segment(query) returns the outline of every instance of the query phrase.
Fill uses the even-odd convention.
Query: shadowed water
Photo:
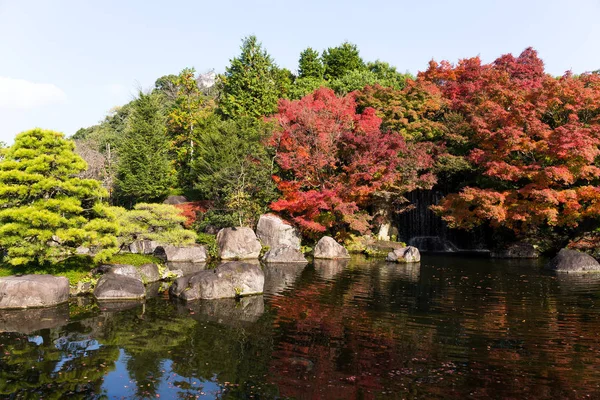
[[[349,263],[320,261],[306,266],[282,266],[266,271],[266,295],[233,300],[184,304],[169,301],[163,294],[139,304],[109,306],[81,300],[66,307],[30,313],[0,311],[0,397],[60,399],[65,398],[208,398],[239,399],[256,398],[339,399],[567,399],[600,398],[600,275],[554,275],[540,272],[540,263],[425,256],[419,265],[401,265],[355,258]]]

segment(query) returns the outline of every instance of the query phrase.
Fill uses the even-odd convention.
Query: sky
[[[81,1],[51,0],[0,0],[0,141],[11,143],[18,132],[37,127],[55,130],[72,136],[79,128],[97,124],[113,108],[132,100],[139,89],[150,89],[158,77],[177,73],[186,67],[195,67],[198,72],[223,72],[230,59],[238,55],[242,38],[255,34],[279,66],[295,71],[300,52],[309,46],[321,51],[348,41],[357,45],[364,61],[382,60],[396,66],[399,71],[415,73],[426,68],[431,59],[455,62],[462,58],[479,56],[487,63],[506,53],[517,55],[527,47],[535,48],[545,63],[547,72],[559,76],[569,69],[575,73],[600,69],[600,0],[502,0],[404,1],[324,0],[285,1],[257,0],[183,1],[123,0]]]

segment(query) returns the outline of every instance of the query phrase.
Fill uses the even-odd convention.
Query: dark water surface
[[[294,266],[266,267],[268,294],[235,301],[231,300],[178,304],[161,295],[142,304],[97,304],[80,300],[56,309],[0,313],[0,397],[61,399],[66,398],[189,398],[258,399],[285,398],[310,399],[567,399],[600,398],[600,275],[560,276],[540,272],[541,263],[434,257],[425,257],[420,265],[406,266],[356,259],[349,263],[320,261],[305,267]]]

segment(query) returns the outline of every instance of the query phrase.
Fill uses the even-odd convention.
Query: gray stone
[[[275,263],[271,264],[267,264],[264,268],[265,279],[264,292],[271,294],[277,294],[282,292],[286,289],[291,287],[306,267],[306,263]]]
[[[0,332],[16,332],[25,334],[29,334],[42,329],[50,329],[60,327],[66,325],[69,321],[69,304],[62,304],[54,307],[27,309],[0,310]]]
[[[273,214],[265,214],[260,216],[256,230],[256,235],[262,244],[271,248],[271,249],[279,247],[290,247],[299,250],[301,245],[301,238],[298,230],[288,222]]]
[[[402,263],[418,263],[421,259],[419,250],[416,247],[410,246],[402,248],[396,249],[388,254],[386,261]]]
[[[161,278],[159,271],[158,265],[151,263],[147,263],[149,264],[144,264],[137,268],[141,276],[142,282],[146,284],[156,282],[160,280]]]
[[[333,238],[328,236],[323,236],[318,242],[314,249],[314,258],[323,259],[345,259],[350,258],[348,251],[341,245],[336,242]]]
[[[117,264],[113,265],[109,265],[107,269],[106,268],[104,273],[108,274],[112,273],[113,274],[125,276],[136,279],[142,282],[142,276],[139,271],[136,267],[132,265],[122,264]]]
[[[129,245],[129,249],[130,253],[137,254],[153,254],[156,248],[161,245],[158,241],[145,240],[139,240],[135,241]]]
[[[57,277],[50,275],[24,275],[20,276],[11,276],[0,278],[0,309],[26,308],[37,307],[45,307],[54,306],[68,301],[69,295],[69,280],[65,277]]]
[[[263,261],[267,263],[307,263],[307,260],[299,249],[286,246],[280,246],[271,249],[264,254]]]
[[[236,297],[263,293],[265,276],[261,268],[255,265],[241,262],[229,262],[219,266],[213,270],[205,270],[191,276],[185,276],[176,280],[170,288],[170,294],[186,301],[191,301],[201,299],[235,298]]]
[[[314,267],[317,272],[324,279],[329,280],[333,279],[349,265],[350,259],[314,259]]]
[[[166,264],[166,265],[169,270],[174,271],[178,270],[182,272],[182,276],[185,275],[192,275],[206,269],[207,263],[178,262],[170,262]]]
[[[143,284],[140,280],[124,275],[118,275],[113,273],[109,273],[102,276],[99,280],[94,291],[94,296],[99,300],[126,300],[141,299],[145,297],[145,288]]]
[[[207,255],[205,247],[201,245],[195,244],[188,246],[182,246],[162,245],[157,247],[154,251],[155,256],[167,262],[184,262],[201,263],[207,261]]]
[[[79,255],[87,255],[91,253],[90,248],[82,246],[76,248],[75,253]]]
[[[177,195],[169,195],[163,202],[163,204],[176,205],[186,203],[190,201],[184,196],[178,195]]]
[[[490,256],[493,258],[532,259],[539,258],[539,253],[536,249],[532,244],[521,242],[517,242],[519,243],[514,243],[501,250],[492,252]]]
[[[234,228],[224,228],[219,231],[216,238],[218,246],[220,259],[229,260],[236,259],[240,260],[247,259],[256,259],[259,257],[262,247],[253,230],[247,227],[238,227]]]
[[[592,256],[575,250],[566,249],[562,249],[550,262],[546,264],[545,269],[560,272],[600,272],[600,264]]]

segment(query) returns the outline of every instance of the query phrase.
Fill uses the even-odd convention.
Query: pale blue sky
[[[132,99],[138,87],[150,88],[158,77],[192,66],[202,73],[211,69],[222,72],[230,59],[238,54],[242,37],[254,33],[280,66],[295,70],[299,53],[308,46],[321,50],[347,40],[357,44],[365,60],[381,59],[397,66],[400,71],[416,72],[425,68],[430,59],[456,61],[461,58],[479,55],[488,62],[505,53],[519,54],[526,47],[533,46],[545,62],[548,73],[558,75],[569,69],[577,73],[600,68],[600,0],[490,1],[358,1],[354,0],[256,1],[166,1],[0,0],[0,140],[10,142],[18,132],[38,126],[73,134],[78,128],[94,124],[101,120],[109,109]]]

